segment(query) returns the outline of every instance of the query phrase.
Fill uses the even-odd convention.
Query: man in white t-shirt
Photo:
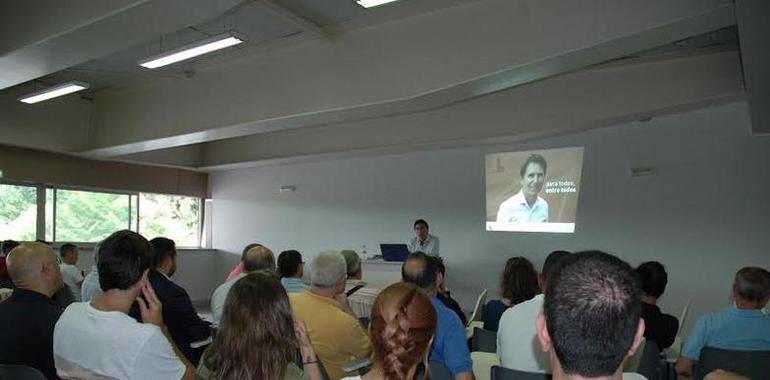
[[[195,369],[174,345],[163,322],[161,304],[147,278],[152,251],[149,242],[139,234],[126,230],[114,233],[102,242],[99,253],[98,269],[100,282],[104,292],[92,301],[72,303],[64,312],[55,326],[53,350],[57,374],[63,378],[86,378],[147,379],[177,379],[190,380],[195,379]],[[138,302],[143,324],[126,315],[134,301]]]
[[[537,317],[542,313],[544,294],[540,294],[531,299],[508,308],[502,315],[499,323],[497,345],[497,353],[500,360],[501,366],[521,371],[543,373],[551,373],[551,369],[548,354],[543,352],[537,339],[536,322]],[[538,282],[541,289],[545,290],[548,277],[563,259],[570,255],[568,251],[554,251],[547,256],[541,272],[538,276]]]
[[[81,288],[84,278],[83,271],[76,266],[78,261],[79,253],[78,248],[75,244],[67,243],[60,246],[60,255],[62,262],[60,265],[60,269],[63,281],[71,290],[76,301],[81,301]]]

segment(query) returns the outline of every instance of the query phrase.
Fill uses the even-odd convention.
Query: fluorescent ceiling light
[[[366,8],[376,7],[377,6],[396,1],[398,0],[356,0],[357,3],[362,6]]]
[[[154,69],[198,56],[245,42],[245,38],[233,32],[228,32],[186,45],[157,55],[138,62],[139,65],[147,68]]]
[[[42,101],[57,97],[72,93],[86,89],[90,87],[90,85],[86,83],[77,81],[71,81],[62,84],[47,88],[47,89],[28,94],[18,99],[21,101],[28,104],[36,103]]]

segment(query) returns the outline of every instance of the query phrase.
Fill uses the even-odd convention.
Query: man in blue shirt
[[[680,375],[691,376],[694,362],[700,357],[701,350],[705,347],[713,347],[722,349],[743,351],[762,350],[770,350],[770,317],[762,312],[770,297],[770,273],[763,268],[747,267],[736,272],[732,293],[735,304],[720,312],[707,314],[701,317],[682,348],[681,355],[676,364],[676,370]]]
[[[281,282],[288,294],[289,293],[297,293],[309,289],[308,285],[304,283],[302,279],[304,274],[304,262],[300,253],[295,250],[286,250],[279,254],[277,263],[279,274],[281,278]]]
[[[429,296],[437,314],[437,327],[429,360],[443,363],[453,375],[456,380],[475,380],[472,370],[472,364],[466,338],[465,328],[456,314],[445,306],[436,296],[437,292],[437,285],[438,269],[435,261],[422,252],[414,252],[408,256],[402,267],[402,281],[415,284],[424,290]]]

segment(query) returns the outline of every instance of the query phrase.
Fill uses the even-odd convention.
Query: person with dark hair
[[[112,234],[101,243],[98,262],[99,280],[104,293],[90,302],[73,303],[64,312],[55,326],[53,348],[57,373],[64,378],[168,379],[178,379],[191,380],[195,378],[195,369],[174,344],[164,323],[162,306],[148,279],[152,257],[152,247],[144,237],[132,231],[122,230]],[[138,303],[143,324],[127,316],[128,311],[134,302]]]
[[[442,258],[438,256],[433,256],[432,258],[436,263],[436,267],[438,271],[437,284],[437,292],[436,297],[448,308],[455,312],[463,325],[467,325],[467,318],[465,314],[457,301],[452,298],[450,293],[446,286],[446,267]]]
[[[228,293],[218,333],[212,344],[205,351],[198,367],[198,378],[202,380],[228,379],[249,380],[297,380],[302,379],[321,380],[321,373],[317,358],[304,325],[294,320],[290,303],[286,292],[274,272],[267,271],[254,271],[237,280]]]
[[[49,246],[37,243],[26,243],[12,249],[7,257],[7,268],[16,288],[8,299],[0,303],[0,336],[2,340],[0,347],[0,364],[13,364],[30,366],[39,370],[49,379],[58,379],[54,363],[53,345],[54,327],[63,310],[51,300],[51,296],[63,286],[59,267],[53,251]]]
[[[429,359],[443,363],[457,380],[475,379],[472,369],[472,363],[468,347],[465,328],[456,314],[442,303],[437,297],[437,282],[439,274],[437,262],[425,253],[417,251],[409,255],[402,267],[402,281],[414,284],[423,290],[430,299],[435,309],[437,316],[437,326],[434,340]]]
[[[226,278],[226,282],[236,279],[239,275],[243,273],[244,269],[244,262],[248,251],[252,249],[257,247],[262,246],[262,244],[256,243],[250,243],[243,248],[242,253],[241,259],[237,265],[233,268]]]
[[[762,310],[768,303],[770,299],[770,272],[764,268],[754,267],[744,267],[736,273],[732,287],[732,296],[734,304],[720,312],[710,313],[699,318],[696,324],[685,341],[675,367],[678,374],[685,376],[692,376],[693,364],[699,359],[701,351],[704,347],[711,347],[729,350],[754,351],[770,351],[770,315],[764,314]]]
[[[538,195],[542,190],[545,180],[547,165],[545,158],[538,154],[531,154],[522,165],[520,171],[520,191],[500,204],[496,219],[497,223],[518,223],[522,222],[533,223],[548,223],[549,219],[549,214],[548,203]]]
[[[279,253],[277,264],[278,268],[278,272],[281,278],[281,283],[284,287],[287,293],[292,293],[301,292],[308,289],[309,287],[302,279],[304,275],[304,262],[301,253],[295,250],[287,250]]]
[[[548,352],[554,379],[645,379],[640,374],[623,374],[623,365],[627,358],[634,354],[643,340],[644,322],[641,318],[641,290],[636,275],[630,265],[616,257],[600,251],[583,251],[566,257],[550,276],[547,283],[542,314],[537,319],[538,337],[544,351]]]
[[[61,261],[60,268],[64,282],[72,292],[75,302],[81,301],[81,286],[84,279],[84,275],[82,270],[76,266],[79,256],[79,251],[76,245],[70,243],[66,243],[61,246],[59,250]]]
[[[316,256],[311,263],[311,288],[303,292],[290,294],[289,298],[295,317],[304,322],[313,345],[331,379],[338,379],[344,376],[343,365],[366,356],[370,353],[370,344],[365,331],[351,309],[344,291],[347,269],[344,258],[338,251],[325,251]]]
[[[0,288],[12,289],[14,286],[12,281],[7,271],[6,262],[6,257],[9,252],[14,248],[20,244],[13,240],[5,240],[0,243]]]
[[[242,255],[241,263],[243,264],[243,272],[239,274],[233,279],[227,281],[214,290],[211,300],[211,305],[213,325],[218,326],[225,305],[227,294],[236,281],[249,273],[260,270],[264,270],[275,271],[276,268],[274,255],[272,251],[260,244],[255,244]]]
[[[670,347],[674,341],[679,327],[679,323],[676,317],[662,313],[660,309],[657,305],[657,302],[664,292],[667,284],[667,274],[663,265],[656,261],[641,263],[636,269],[636,273],[639,278],[642,288],[643,293],[642,300],[642,317],[645,322],[645,338],[649,341],[654,342],[660,350]]]
[[[497,300],[491,300],[484,306],[482,319],[484,323],[483,328],[490,331],[497,331],[502,314],[510,307],[531,299],[541,292],[538,283],[538,275],[531,262],[527,259],[523,257],[514,257],[507,260],[502,276],[501,283],[501,299]]]
[[[421,361],[426,363],[430,350],[430,346],[436,329],[437,321],[436,311],[427,295],[413,284],[405,283],[396,283],[385,288],[377,297],[372,309],[369,336],[373,349],[372,356],[372,368],[363,376],[348,377],[342,380],[400,380],[413,379],[418,365]]]
[[[542,350],[534,348],[531,344],[522,344],[522,342],[532,342],[536,341],[537,332],[535,327],[535,321],[542,310],[545,296],[541,293],[536,295],[529,300],[510,307],[504,311],[500,318],[498,328],[497,353],[502,366],[526,372],[551,373],[551,369],[548,357]],[[540,274],[536,277],[540,291],[545,292],[546,285],[555,269],[570,253],[566,251],[553,251],[547,256]]]
[[[198,364],[203,348],[191,348],[191,343],[203,341],[209,338],[211,334],[210,324],[199,317],[186,290],[171,280],[177,268],[176,262],[177,252],[174,240],[162,237],[157,237],[149,241],[153,251],[150,270],[148,276],[150,283],[163,306],[163,319],[175,344],[193,366]],[[137,302],[132,307],[129,315],[139,322],[143,322]]]
[[[432,256],[439,256],[439,239],[435,236],[429,233],[429,227],[427,222],[423,219],[418,219],[413,224],[413,229],[415,236],[408,242],[408,249],[410,253],[417,252],[422,252]]]

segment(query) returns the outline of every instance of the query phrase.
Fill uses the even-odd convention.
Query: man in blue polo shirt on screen
[[[449,370],[456,380],[475,380],[472,370],[472,364],[466,338],[465,328],[456,314],[445,306],[436,296],[437,292],[437,283],[438,269],[435,261],[422,252],[414,252],[408,256],[402,267],[402,281],[415,284],[425,291],[429,296],[437,314],[437,327],[429,360],[443,363]]]
[[[736,272],[733,288],[734,305],[728,307],[720,312],[707,314],[699,319],[682,348],[681,355],[676,364],[676,370],[680,375],[692,376],[693,364],[699,359],[702,348],[711,347],[730,350],[749,351],[765,351],[770,350],[770,316],[762,312],[770,297],[770,274],[765,268],[747,267]]]

